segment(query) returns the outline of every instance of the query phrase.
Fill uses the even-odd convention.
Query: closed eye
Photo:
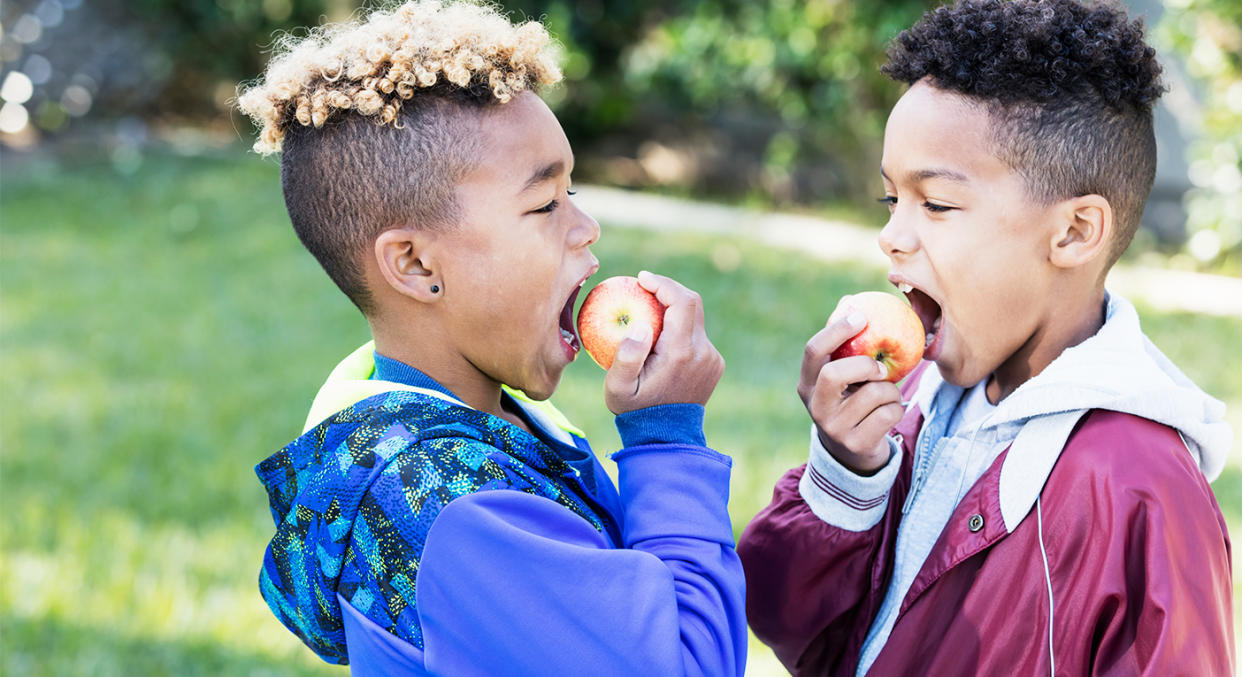
[[[559,200],[554,199],[542,207],[532,210],[531,214],[532,213],[550,213],[556,210],[559,205]]]
[[[952,210],[956,208],[937,204],[927,201],[929,202],[924,202],[922,206],[929,211],[933,213],[943,213]]]
[[[898,200],[896,196],[885,196],[877,199],[879,203],[887,205],[891,209],[897,204]]]

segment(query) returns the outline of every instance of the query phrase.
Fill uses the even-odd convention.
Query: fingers
[[[605,378],[606,402],[614,414],[664,403],[691,403],[706,404],[723,373],[725,362],[706,335],[702,301],[698,294],[669,278],[644,271],[638,275],[641,286],[654,294],[665,307],[663,327],[657,341],[646,328],[623,341]]]
[[[804,360],[803,375],[799,383],[798,391],[805,404],[814,392],[821,391],[826,396],[841,397],[847,394],[847,389],[853,384],[861,384],[874,381],[882,381],[887,375],[887,369],[883,364],[867,356],[854,356],[845,358],[823,362],[814,373],[810,373],[809,365]]]
[[[800,380],[805,383],[812,383],[818,376],[820,371],[829,358],[830,354],[851,338],[855,336],[867,326],[866,316],[856,310],[845,317],[829,324],[813,336],[805,346]]]
[[[900,420],[905,412],[901,402],[900,389],[894,384],[878,379],[880,368],[876,362],[866,357],[852,357],[825,364],[812,388],[807,392],[800,391],[811,417],[816,424],[825,447],[845,465],[857,471],[873,471],[887,459],[884,437]]]
[[[605,381],[605,390],[620,394],[632,394],[637,391],[640,376],[652,346],[652,334],[647,326],[635,326],[619,344],[612,363],[606,374]]]
[[[897,417],[891,422],[894,426],[899,420],[902,413],[900,391],[894,384],[882,381],[870,381],[843,398],[839,411],[841,419],[854,423],[853,427],[859,428],[870,418],[881,412],[881,418],[887,421],[894,411],[879,412],[889,405],[896,405]],[[882,430],[887,431],[887,427]]]
[[[873,440],[878,441],[883,439],[901,420],[906,412],[899,402],[887,402],[876,408],[853,429],[858,438],[864,442]]]
[[[670,278],[645,271],[641,271],[638,275],[639,282],[641,286],[656,295],[657,300],[666,307],[661,337],[668,335],[670,343],[681,343],[689,340],[699,333],[703,333],[705,321],[702,301],[700,295]]]

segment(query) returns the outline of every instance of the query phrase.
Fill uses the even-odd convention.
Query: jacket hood
[[[256,473],[267,491],[276,531],[266,550],[260,576],[260,591],[277,618],[326,662],[347,664],[344,632],[337,592],[353,527],[364,495],[389,463],[398,455],[442,428],[463,407],[423,393],[395,391],[370,397],[329,417],[257,466]],[[454,434],[470,434],[469,425],[449,422]]]
[[[997,493],[1006,528],[1010,533],[1029,515],[1078,420],[1091,409],[1109,410],[1138,416],[1176,429],[1206,480],[1213,481],[1222,471],[1232,443],[1232,431],[1224,419],[1225,404],[1205,394],[1150,342],[1142,332],[1135,307],[1118,295],[1108,295],[1104,324],[1094,336],[1064,351],[1051,364],[1004,399],[980,426],[978,433],[990,433],[995,440],[1012,440],[1001,466]],[[933,363],[924,371],[912,400],[926,413],[938,397],[952,398],[962,390],[943,381]]]
[[[304,434],[256,466],[256,473],[267,491],[276,531],[265,553],[260,579],[260,592],[281,622],[327,662],[347,664],[343,624],[337,593],[354,524],[364,495],[392,460],[420,442],[441,437],[473,439],[506,452],[535,469],[555,474],[564,463],[532,437],[518,439],[492,431],[497,420],[440,391],[370,378],[374,372],[373,343],[365,344],[338,364],[316,396]],[[568,437],[579,432],[549,403],[532,401],[519,391],[507,390],[544,429]]]
[[[983,429],[1024,425],[1036,418],[1060,415],[1063,421],[1095,408],[1136,415],[1176,429],[1209,482],[1220,475],[1232,444],[1232,431],[1224,419],[1225,404],[1203,392],[1142,333],[1138,315],[1132,304],[1116,294],[1108,295],[1104,325],[1094,336],[1068,349],[1040,373],[1005,398],[986,421]],[[919,383],[914,400],[925,413],[943,382],[933,363]],[[1064,442],[1044,439],[1044,443]]]

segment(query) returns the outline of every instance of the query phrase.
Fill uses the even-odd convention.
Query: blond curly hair
[[[282,194],[295,234],[346,296],[369,318],[376,308],[373,295],[366,285],[364,260],[380,233],[397,226],[424,229],[453,228],[460,216],[457,187],[485,151],[479,137],[488,110],[560,80],[560,73],[546,29],[536,22],[514,24],[491,5],[472,0],[449,3],[423,0],[375,10],[355,22],[316,28],[304,37],[283,36],[263,77],[242,91],[237,105],[261,127],[255,149],[262,154],[280,153]]]
[[[492,5],[473,1],[443,3],[433,0],[407,1],[394,8],[373,10],[360,21],[318,27],[302,38],[287,34],[276,41],[275,54],[261,79],[239,91],[238,107],[260,127],[254,150],[265,155],[280,151],[286,133],[293,124],[318,128],[344,112],[377,119],[378,123],[398,125],[401,106],[420,90],[447,86],[481,93],[485,91],[502,104],[521,92],[558,82],[561,76],[550,37],[541,23],[529,21],[514,25]]]

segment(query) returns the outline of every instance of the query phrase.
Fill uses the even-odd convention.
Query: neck
[[[991,403],[997,404],[1024,383],[1036,376],[1067,349],[1079,344],[1097,333],[1104,323],[1105,311],[1105,294],[1103,286],[1099,285],[1086,295],[1071,290],[1058,294],[1051,294],[1048,298],[1081,298],[1078,303],[1068,307],[1064,304],[1048,309],[1044,321],[1017,352],[993,372],[986,385],[986,396]]]
[[[376,351],[385,356],[397,360],[417,369],[438,382],[464,403],[474,409],[512,421],[514,416],[503,407],[501,384],[489,377],[460,355],[448,348],[450,344],[432,327],[420,328],[418,341],[409,340],[408,332],[395,331],[386,323],[371,319],[370,323]]]

